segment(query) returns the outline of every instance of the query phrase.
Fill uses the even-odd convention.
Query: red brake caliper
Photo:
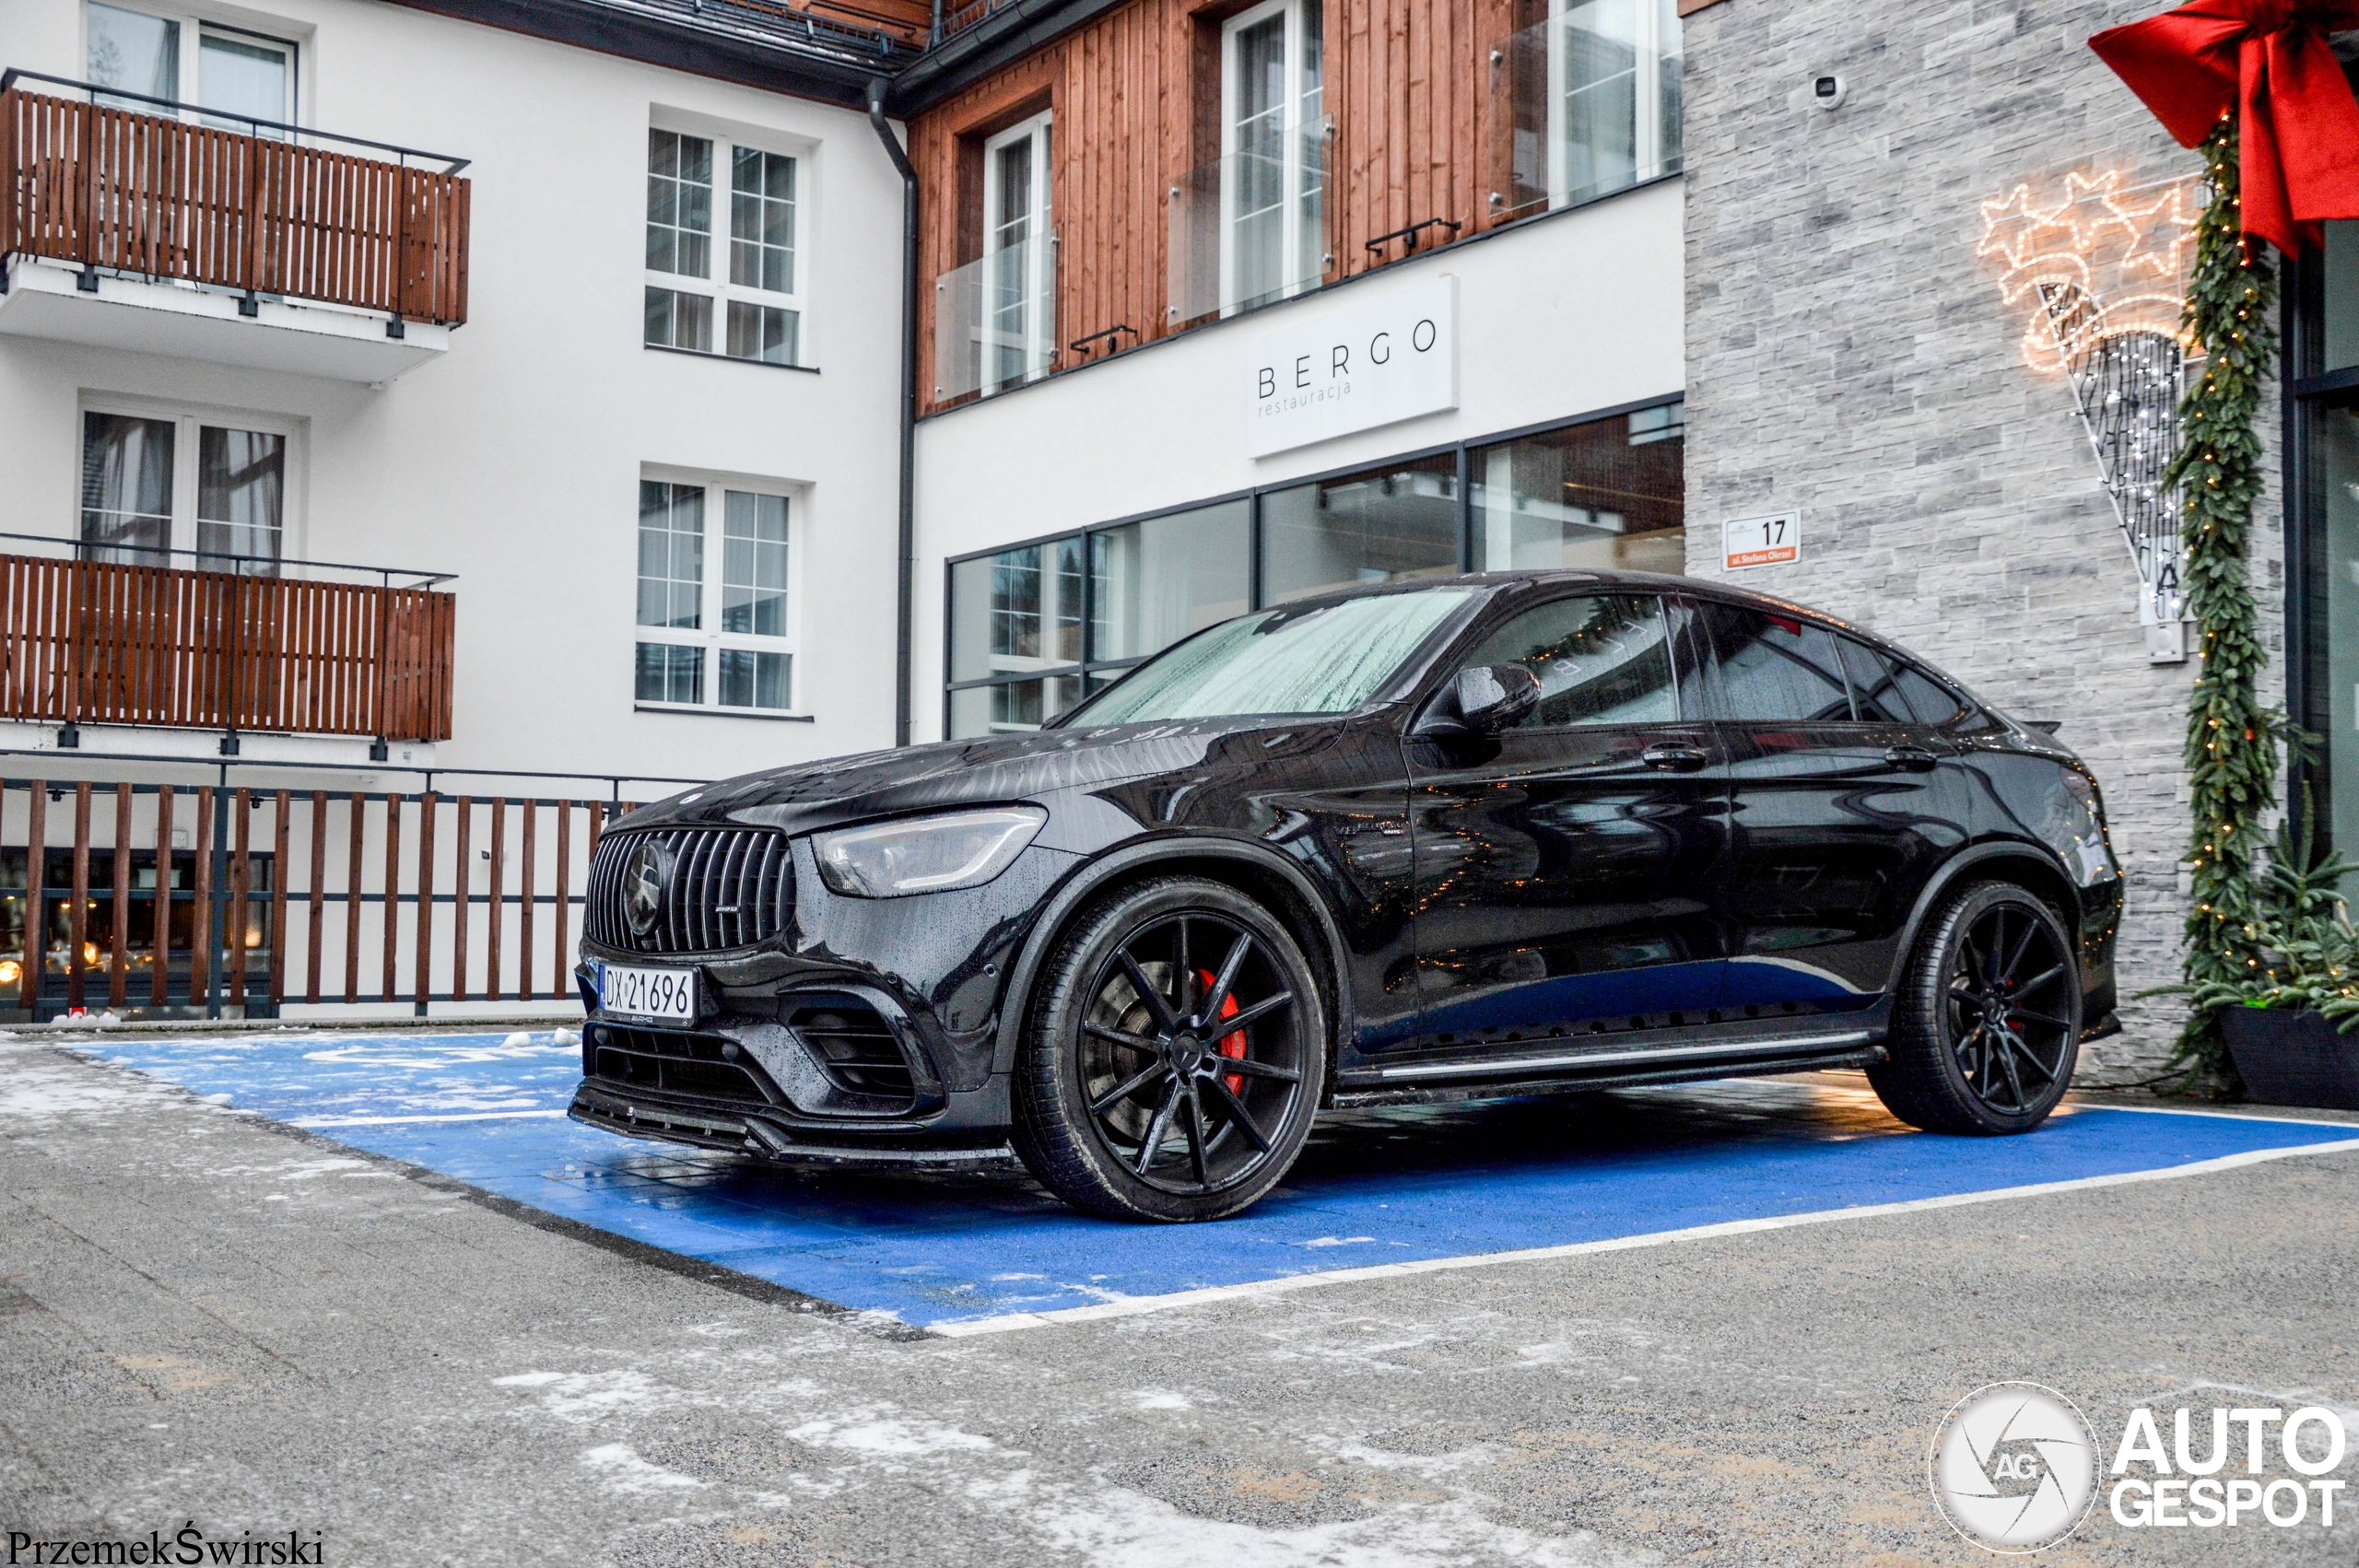
[[[1247,1042],[1244,1031],[1238,1031],[1223,1037],[1216,1046],[1220,1055],[1233,1059],[1243,1059],[1247,1054]],[[1219,1015],[1224,1019],[1232,1017],[1241,1011],[1234,996],[1225,997]],[[1241,1093],[1244,1081],[1242,1074],[1223,1075],[1231,1094]],[[1199,969],[1196,974],[1200,983],[1207,991],[1216,983],[1216,977],[1210,972]]]

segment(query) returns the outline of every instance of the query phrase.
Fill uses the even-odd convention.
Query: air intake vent
[[[817,1003],[792,1007],[785,1022],[804,1039],[831,1082],[839,1089],[851,1093],[905,1100],[914,1099],[914,1085],[909,1063],[890,1025],[875,1010],[853,999],[831,996]]]
[[[756,1064],[734,1042],[718,1036],[679,1034],[596,1023],[589,1030],[590,1077],[637,1087],[673,1091],[769,1107],[782,1099]]]
[[[592,942],[610,950],[666,954],[726,952],[773,939],[785,930],[792,903],[791,853],[784,836],[762,829],[688,828],[605,835],[599,840],[590,871],[585,933]],[[627,901],[634,854],[643,843],[654,846],[660,894],[651,926],[642,933],[631,930]]]

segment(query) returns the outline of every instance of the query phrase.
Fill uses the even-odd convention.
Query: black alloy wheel
[[[1982,883],[1961,890],[1933,912],[1911,954],[1895,1003],[1890,1061],[1867,1071],[1870,1081],[1894,1115],[1927,1130],[1978,1134],[2025,1132],[2043,1121],[2066,1092],[2075,1066],[2083,1014],[2078,964],[2070,936],[2053,909],[2028,892],[2010,883]]]
[[[1043,971],[1015,1082],[1014,1141],[1034,1174],[1075,1207],[1117,1218],[1186,1222],[1226,1216],[1256,1201],[1285,1174],[1307,1138],[1324,1074],[1324,1017],[1315,979],[1290,933],[1258,905],[1226,884],[1174,876],[1130,887],[1090,909],[1062,939]]]

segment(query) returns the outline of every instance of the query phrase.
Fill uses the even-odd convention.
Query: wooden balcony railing
[[[0,718],[26,720],[367,736],[393,741],[438,741],[451,738],[455,596],[441,591],[0,554]]]
[[[0,205],[0,254],[29,254],[99,268],[348,306],[418,322],[455,325],[466,320],[470,182],[454,172],[464,162],[338,137],[395,155],[394,161],[303,145],[321,133],[256,121],[252,133],[120,106],[113,100],[139,96],[61,81],[81,91],[79,99],[38,94],[11,84],[0,95],[0,164],[9,179]],[[36,78],[32,73],[9,72],[6,84]],[[425,158],[445,167],[417,167],[411,158]]]

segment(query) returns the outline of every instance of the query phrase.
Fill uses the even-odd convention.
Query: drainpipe
[[[903,318],[898,477],[898,537],[895,745],[907,746],[911,742],[914,552],[914,456],[918,326],[919,199],[916,171],[888,123],[885,109],[886,80],[879,76],[869,79],[867,100],[869,118],[903,182]]]

